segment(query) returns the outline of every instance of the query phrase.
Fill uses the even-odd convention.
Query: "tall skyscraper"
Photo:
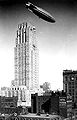
[[[20,105],[23,106],[31,107],[31,94],[36,93],[38,93],[39,89],[39,74],[38,57],[38,49],[36,37],[36,30],[34,26],[29,23],[26,22],[26,23],[19,24],[18,27],[17,34],[15,42],[16,42],[14,50],[15,54],[14,58],[15,60],[15,80],[12,80],[10,89],[5,87],[0,90],[0,95],[3,96],[10,97],[17,96],[18,98],[17,105],[20,106]]]
[[[26,86],[28,90],[38,90],[39,85],[38,81],[39,83],[38,76],[39,72],[38,65],[38,50],[36,38],[36,30],[34,26],[29,23],[25,22],[27,23],[19,24],[18,27],[16,40],[15,53],[15,80],[13,84],[15,84],[15,86]]]

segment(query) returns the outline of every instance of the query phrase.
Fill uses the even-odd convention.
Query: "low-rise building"
[[[35,94],[31,96],[31,105],[32,103],[31,107],[31,111],[34,113],[43,113],[56,114],[61,116],[65,118],[69,117],[67,118],[71,117],[72,113],[72,97],[69,95],[68,95],[62,91],[60,93],[59,91],[54,93],[53,91],[49,93],[47,94],[46,92],[46,96],[44,92],[44,95],[38,96],[38,94]]]
[[[16,97],[8,97],[0,96],[0,113],[3,114],[1,113],[5,114],[9,114],[13,113],[16,109],[17,105],[17,102],[18,98]]]

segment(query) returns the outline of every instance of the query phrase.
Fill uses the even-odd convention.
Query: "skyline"
[[[11,85],[11,82],[14,78],[14,52],[16,33],[18,24],[20,24],[26,21],[30,22],[30,23],[36,27],[37,36],[39,52],[39,83],[42,84],[47,81],[51,83],[51,88],[52,90],[60,88],[61,90],[63,87],[63,78],[62,74],[63,70],[68,69],[77,70],[77,62],[76,64],[77,56],[77,39],[76,41],[77,35],[77,14],[76,16],[77,9],[77,5],[76,3],[72,4],[72,3],[68,1],[67,3],[66,0],[63,0],[63,3],[59,0],[61,2],[53,2],[53,0],[44,1],[44,0],[42,2],[35,0],[37,1],[29,1],[31,2],[37,6],[42,8],[48,11],[55,18],[56,22],[57,23],[52,24],[44,21],[45,20],[40,19],[32,13],[27,10],[25,5],[24,2],[20,3],[13,3],[8,4],[10,0],[6,0],[8,3],[5,5],[0,5],[0,10],[1,8],[0,15],[1,16],[0,23],[0,59],[0,84],[1,82],[0,87],[2,86],[6,86]]]

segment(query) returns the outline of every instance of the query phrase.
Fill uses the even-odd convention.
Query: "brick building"
[[[72,102],[73,114],[76,118],[77,120],[77,71],[69,70],[64,70],[63,73],[63,89],[65,93],[66,91],[66,93],[71,95],[72,97]]]
[[[67,118],[71,117],[72,111],[72,99],[70,95],[68,95],[62,91],[63,92],[54,92],[56,93],[52,92],[50,94],[48,93],[47,95],[47,92],[45,96],[45,94],[41,96],[38,96],[38,94],[35,94],[31,96],[31,102],[32,104],[31,107],[32,105],[31,112],[36,113],[44,113],[55,114],[60,115],[65,118],[69,117]]]
[[[18,98],[16,97],[6,97],[0,96],[0,113],[6,114],[10,114],[14,112],[15,112],[17,106],[17,102]]]
[[[64,92],[65,92],[71,95],[72,96],[72,100],[73,104],[77,102],[77,71],[68,70],[64,70],[63,73],[63,88]]]

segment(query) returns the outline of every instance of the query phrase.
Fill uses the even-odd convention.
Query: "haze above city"
[[[26,1],[21,0],[16,2],[12,0],[10,3],[10,0],[2,0],[4,1],[0,1],[1,5],[0,3],[0,87],[6,86],[10,86],[11,84],[11,82],[14,78],[14,52],[16,33],[18,24],[25,22],[29,22],[36,27],[37,33],[37,37],[39,52],[39,84],[43,84],[45,82],[50,82],[51,84],[51,89],[53,90],[60,89],[60,91],[63,87],[63,78],[62,74],[63,70],[68,69],[77,70],[77,5],[76,1],[71,0],[59,0],[58,2],[55,0],[46,0],[48,1],[41,0],[43,1],[37,0],[30,0],[30,2],[31,2],[37,6],[38,6],[46,10],[55,18],[56,22],[57,23],[52,24],[40,19],[31,12],[26,9],[25,5]]]

